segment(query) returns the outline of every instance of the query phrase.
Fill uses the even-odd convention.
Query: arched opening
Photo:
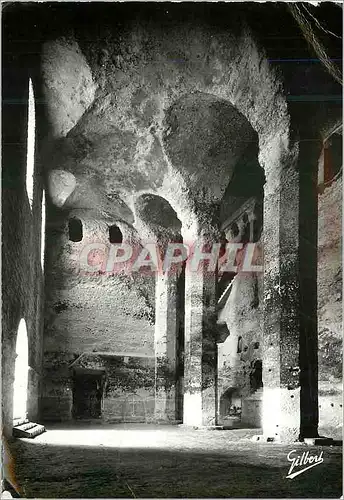
[[[163,139],[166,152],[172,164],[187,180],[187,184],[196,206],[203,218],[205,225],[209,222],[223,231],[223,242],[247,244],[250,240],[250,218],[244,209],[244,204],[254,205],[253,201],[263,196],[264,175],[258,160],[258,136],[245,116],[229,102],[212,95],[200,92],[194,92],[180,98],[166,111],[165,128]],[[222,261],[215,270],[217,309],[218,318],[233,288],[233,281],[242,260],[243,251],[235,255],[229,244],[226,248],[222,243]],[[209,297],[201,292],[195,301],[199,299],[199,309],[209,304]],[[187,325],[194,335],[192,320]],[[204,362],[200,359],[202,369],[207,370]],[[216,377],[214,375],[213,382],[216,392]],[[216,348],[211,357],[216,360]],[[218,326],[214,324],[213,329],[218,331]],[[189,294],[193,294],[195,289],[190,289]],[[190,406],[190,415],[194,409]],[[207,335],[206,328],[202,334]],[[238,348],[244,350],[243,346]]]
[[[69,233],[69,240],[73,242],[79,242],[82,240],[83,236],[83,229],[81,220],[77,218],[71,218],[69,221],[68,225]]]
[[[240,423],[242,408],[242,399],[240,393],[237,388],[229,387],[220,397],[220,415],[222,419],[226,421],[227,424],[231,425]]]
[[[241,336],[238,337],[237,348],[237,354],[242,353],[243,349],[243,340]]]
[[[33,89],[32,81],[33,80],[29,79],[29,88],[28,111],[28,116],[27,139],[27,150],[26,173],[26,188],[30,206],[32,209],[33,197],[34,171],[35,144],[35,105]]]
[[[163,254],[164,272],[159,271],[156,275],[155,293],[156,297],[155,320],[155,384],[156,388],[155,409],[156,418],[161,419],[171,418],[175,421],[182,421],[183,414],[184,362],[184,321],[185,299],[185,269],[183,259],[174,264],[168,260],[167,255],[169,243],[175,244],[184,243],[181,234],[182,225],[176,213],[167,200],[159,196],[151,194],[144,194],[137,199],[135,205],[136,212],[144,224],[148,226],[156,236],[159,247]],[[173,373],[173,387],[171,391],[171,373]],[[165,359],[165,363],[159,363],[161,359]],[[169,370],[165,369],[167,363]],[[176,249],[177,254],[180,249]]]
[[[19,324],[17,336],[16,347],[15,372],[14,375],[13,398],[13,419],[19,419],[26,418],[27,408],[28,386],[28,371],[29,367],[28,362],[28,340],[26,324],[24,319],[21,319]]]
[[[117,225],[113,225],[109,227],[109,239],[110,243],[114,244],[118,244],[122,243],[123,239],[123,237],[122,233],[120,229]]]
[[[181,236],[181,229],[182,225],[176,213],[167,200],[157,195],[151,194],[144,194],[137,198],[135,204],[135,208],[141,219],[146,224],[157,234],[163,236],[168,236],[175,242],[177,238],[180,242]]]
[[[189,186],[195,196],[199,197],[203,203],[212,203],[215,199],[220,200],[233,175],[235,166],[250,145],[257,142],[256,134],[247,119],[230,103],[213,95],[200,92],[194,92],[179,99],[166,111],[165,130],[163,140],[168,155],[173,165],[181,171],[188,179]]]

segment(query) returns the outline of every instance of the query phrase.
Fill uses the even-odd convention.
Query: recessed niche
[[[254,392],[259,389],[263,387],[262,372],[262,361],[260,360],[256,360],[253,364],[252,368],[253,368],[250,374],[250,383],[251,391]]]
[[[83,229],[81,220],[77,218],[74,218],[70,219],[68,224],[69,234],[69,240],[73,242],[79,242],[82,240],[83,236]]]
[[[117,225],[113,225],[109,227],[109,239],[110,243],[117,244],[118,244],[122,243],[123,239],[123,237],[122,233],[120,229]]]

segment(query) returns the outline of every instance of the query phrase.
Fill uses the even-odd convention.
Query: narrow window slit
[[[81,220],[77,218],[73,218],[69,220],[69,240],[73,242],[79,242],[82,240],[83,236],[83,229]]]
[[[109,227],[109,242],[115,244],[115,243],[119,244],[122,243],[123,239],[122,233],[118,226],[117,225],[113,225]]]

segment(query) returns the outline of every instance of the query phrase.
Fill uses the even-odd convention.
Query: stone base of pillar
[[[184,415],[183,420],[184,424],[190,427],[212,427],[217,426],[216,417],[216,404],[214,390],[198,390],[200,391],[193,394],[187,393],[184,394]]]
[[[316,437],[312,438],[304,438],[302,441],[297,439],[293,442],[298,443],[302,443],[309,446],[342,446],[343,443],[342,440],[335,440],[331,438],[323,437]],[[280,443],[282,442],[279,436],[273,437],[266,435],[255,435],[251,437],[251,441],[258,442],[263,442]]]
[[[336,440],[332,438],[326,437],[315,437],[313,438],[304,438],[303,443],[310,446],[331,446],[335,445],[338,446],[342,446],[343,442],[342,440]]]
[[[287,443],[295,442],[299,440],[300,430],[300,388],[289,390],[284,388],[276,387],[274,388],[264,388],[263,393],[263,402],[262,421],[263,435],[268,441],[272,441]]]
[[[166,421],[168,420],[162,420],[154,419],[151,423],[158,425],[167,426],[178,426],[178,428],[181,424],[181,420],[172,420]]]
[[[231,428],[220,425],[203,425],[205,426],[190,425],[182,423],[179,426],[180,428],[198,430],[207,430],[211,431],[218,430],[234,430]]]
[[[155,402],[154,421],[158,423],[168,423],[176,421],[176,402],[175,389],[166,391],[162,389],[157,392],[155,398]]]

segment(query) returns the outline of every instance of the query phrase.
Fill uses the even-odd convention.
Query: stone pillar
[[[292,441],[305,437],[316,437],[318,420],[317,391],[317,322],[316,277],[317,251],[316,245],[317,225],[317,196],[316,185],[317,147],[307,148],[301,143],[288,151],[284,150],[276,138],[276,144],[269,143],[269,154],[274,151],[274,157],[265,157],[266,175],[264,206],[264,302],[263,320],[264,324],[263,347],[263,431],[265,436],[286,441]]]
[[[318,305],[317,296],[318,240],[318,160],[321,153],[322,143],[320,142],[301,143],[299,154],[298,169],[299,173],[299,194],[300,198],[299,213],[299,232],[300,236],[299,251],[300,308],[300,415],[300,439],[307,437],[318,437],[319,412],[318,403]]]
[[[185,272],[185,342],[184,365],[184,416],[183,421],[184,425],[201,426],[217,425],[217,357],[216,330],[216,314],[215,310],[216,300],[216,275],[214,271],[207,272],[203,267],[196,272],[187,265]]]
[[[177,287],[178,273],[158,272],[156,279],[156,295],[155,328],[154,344],[155,352],[155,420],[159,422],[174,422],[176,419],[176,379],[177,355],[177,336],[178,332],[177,309]]]

